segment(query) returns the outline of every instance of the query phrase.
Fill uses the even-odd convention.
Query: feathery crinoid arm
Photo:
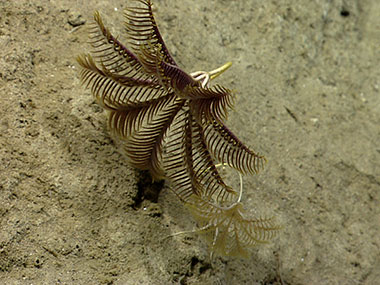
[[[138,103],[161,97],[166,95],[167,91],[163,89],[160,85],[150,80],[137,79],[116,74],[109,70],[104,65],[98,66],[91,55],[87,54],[87,55],[78,56],[77,60],[81,68],[80,73],[81,82],[88,88],[90,88],[95,98],[100,105],[107,109],[122,105],[126,105],[132,103]]]
[[[192,147],[191,145],[192,141],[192,132],[191,123],[189,120],[189,110],[188,105],[186,102],[175,118],[171,127],[168,131],[165,140],[165,148],[163,156],[163,164],[166,176],[169,180],[173,191],[182,201],[186,201],[190,196],[194,194],[198,195],[200,187],[196,178],[193,166]]]
[[[237,193],[233,189],[224,182],[224,179],[219,172],[214,160],[206,144],[205,140],[203,127],[196,121],[193,121],[193,140],[192,147],[194,171],[199,182],[199,185],[202,185],[202,189],[200,189],[201,196],[206,197],[212,201],[219,203],[228,203],[237,199]]]
[[[129,50],[115,38],[105,26],[98,12],[94,12],[94,22],[90,30],[90,43],[92,46],[92,55],[84,55],[77,58],[81,68],[81,77],[82,81],[87,87],[91,87],[92,92],[99,103],[104,107],[115,104],[124,104],[140,102],[164,96],[168,93],[158,82],[156,77],[146,72],[145,71],[137,56]]]
[[[113,108],[109,108],[109,126],[112,132],[125,139],[130,138],[144,126],[150,125],[157,118],[164,117],[173,112],[175,112],[176,107],[178,104],[179,100],[176,100],[174,93],[171,93],[166,96],[139,103],[131,103],[127,105],[117,105]]]
[[[174,119],[183,106],[185,102],[175,98],[174,94],[170,94],[165,97],[158,98],[150,101],[137,104],[131,104],[127,106],[121,106],[112,110],[109,115],[109,127],[113,132],[122,137],[126,154],[131,164],[137,168],[142,169],[149,170],[153,178],[158,180],[164,178],[164,173],[162,165],[162,154],[165,135],[172,124]]]
[[[129,40],[128,46],[124,46],[119,40],[114,37],[111,33],[104,25],[99,13],[95,12],[94,18],[95,22],[90,29],[90,43],[93,49],[92,53],[97,64],[108,70],[113,76],[125,81],[128,78],[132,78],[136,81],[154,84],[159,84],[170,92],[169,88],[175,85],[183,88],[189,84],[197,85],[197,82],[189,75],[178,67],[169,52],[160,34],[153,15],[150,1],[140,0],[136,0],[133,7],[127,7],[125,11],[126,23],[126,29]],[[157,93],[154,98],[159,97],[163,93]],[[143,4],[139,8],[139,4]]]
[[[268,242],[276,236],[281,227],[275,223],[274,218],[267,218],[251,219],[246,217],[246,212],[240,202],[236,202],[228,206],[223,206],[214,203],[202,196],[193,195],[188,200],[187,206],[194,217],[198,222],[200,227],[199,232],[204,234],[210,246],[211,255],[216,254],[224,256],[235,256],[248,257],[249,249],[259,244]]]
[[[99,12],[94,12],[94,23],[91,24],[89,31],[89,42],[92,48],[91,52],[94,56],[96,62],[114,74],[120,76],[125,76],[131,78],[142,80],[154,80],[151,75],[145,73],[142,66],[137,57],[133,52],[124,45],[115,37],[111,33],[105,26]]]
[[[207,148],[204,138],[202,126],[193,119],[191,113],[186,105],[173,124],[174,126],[168,133],[166,140],[167,143],[163,160],[167,178],[171,181],[172,190],[181,200],[185,202],[193,195],[204,196],[211,200],[219,203],[230,202],[236,199],[236,192],[226,184],[217,169],[212,157]]]
[[[266,160],[264,156],[259,155],[251,150],[240,141],[222,122],[217,121],[213,121],[213,123],[206,125],[204,130],[206,143],[208,148],[216,160],[222,163],[225,163],[242,173],[252,173],[250,174],[258,173],[263,167]]]
[[[155,20],[152,10],[152,4],[150,0],[135,0],[133,6],[127,7],[125,10],[125,16],[126,20],[125,24],[127,33],[129,37],[129,42],[131,46],[134,51],[139,52],[141,47],[148,44],[153,45],[159,47],[159,50],[162,54],[165,62],[175,66],[177,65],[176,63],[170,54],[162,38]]]
[[[234,101],[234,97],[231,90],[219,85],[216,85],[210,88],[206,87],[192,86],[188,85],[184,90],[185,98],[190,98],[190,106],[193,113],[198,122],[209,124],[216,120],[216,121],[221,122],[227,119],[228,110],[232,108]]]
[[[173,88],[176,90],[182,91],[187,85],[198,86],[199,84],[194,78],[178,67],[175,61],[169,52],[163,40],[153,15],[151,1],[147,0],[134,0],[134,6],[127,7],[125,11],[126,23],[126,30],[129,37],[129,43],[133,50],[139,58],[139,61],[144,64],[145,71],[159,80],[161,85],[165,86],[168,89]],[[176,94],[180,96],[182,94]]]

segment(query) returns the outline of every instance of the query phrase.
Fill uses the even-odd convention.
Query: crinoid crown
[[[232,107],[234,94],[228,89],[220,85],[210,86],[210,81],[228,68],[231,62],[210,72],[201,72],[187,73],[178,66],[165,45],[158,28],[152,12],[152,3],[148,0],[137,0],[125,10],[127,45],[122,44],[104,25],[98,11],[94,16],[95,22],[91,28],[90,35],[91,53],[77,57],[81,67],[80,76],[84,85],[91,90],[98,104],[108,111],[110,130],[122,139],[128,160],[137,168],[149,170],[154,179],[168,179],[173,191],[188,207],[200,226],[199,232],[204,233],[210,244],[211,252],[223,255],[247,255],[247,249],[259,243],[265,242],[274,237],[279,229],[272,219],[248,219],[240,201],[241,195],[226,184],[219,171],[218,164],[226,165],[244,174],[255,174],[264,166],[265,158],[257,154],[244,145],[224,124],[228,111]]]

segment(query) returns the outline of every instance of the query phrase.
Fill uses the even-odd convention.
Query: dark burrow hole
[[[351,13],[347,10],[343,8],[340,13],[341,16],[344,17],[348,17],[350,14]]]
[[[153,181],[152,177],[149,173],[149,171],[138,171],[137,174],[137,187],[138,189],[137,194],[134,198],[134,203],[133,208],[136,209],[140,208],[142,201],[147,200],[152,201],[150,202],[156,203],[158,202],[158,198],[160,193],[163,188],[164,184],[164,180],[158,181]]]
[[[203,274],[206,271],[211,268],[211,264],[202,262],[202,261],[197,258],[198,257],[193,256],[191,260],[191,264],[190,265],[191,271],[194,271],[195,267],[199,268],[199,274]]]

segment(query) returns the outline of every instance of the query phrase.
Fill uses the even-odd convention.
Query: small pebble
[[[70,11],[68,15],[68,22],[71,26],[76,27],[85,24],[86,20],[82,18],[82,15],[77,12],[71,11]]]

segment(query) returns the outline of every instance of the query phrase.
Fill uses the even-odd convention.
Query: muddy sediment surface
[[[108,132],[105,115],[89,93],[80,86],[75,56],[88,51],[86,28],[91,23],[94,9],[100,11],[107,26],[123,40],[123,11],[128,1],[21,1],[0,1],[0,109],[0,283],[5,284],[376,284],[380,277],[380,95],[380,50],[380,4],[376,1],[284,1],[280,3],[260,1],[190,1],[158,0],[154,2],[156,19],[168,47],[179,64],[187,71],[211,70],[231,60],[234,65],[216,82],[236,91],[237,98],[227,124],[248,145],[268,158],[266,168],[256,176],[245,176],[243,203],[255,216],[275,215],[283,225],[279,237],[269,244],[258,247],[249,259],[216,258],[211,265],[203,239],[194,233],[165,238],[174,233],[193,230],[196,226],[186,210],[165,183],[151,184],[146,174],[129,166],[118,145]]]

